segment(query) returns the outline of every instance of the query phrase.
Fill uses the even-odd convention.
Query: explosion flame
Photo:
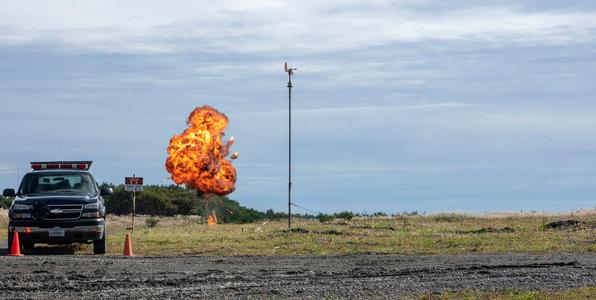
[[[237,177],[236,170],[230,161],[239,157],[237,152],[231,155],[230,159],[225,159],[229,154],[229,148],[234,142],[233,136],[226,142],[221,142],[229,120],[224,114],[209,106],[196,107],[190,114],[187,122],[188,128],[180,135],[175,135],[171,138],[167,150],[169,155],[166,161],[165,166],[173,181],[178,184],[184,184],[205,194],[227,195],[234,191]]]
[[[209,214],[206,220],[208,225],[213,225],[217,224],[217,217],[215,211],[216,210],[212,210]]]

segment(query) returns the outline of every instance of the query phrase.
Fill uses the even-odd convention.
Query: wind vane
[[[293,67],[288,68],[288,65],[286,61],[284,64],[284,68],[285,72],[289,73],[288,74],[290,85],[291,83],[291,76],[293,76],[293,71],[296,70],[297,70],[297,68],[293,68]]]

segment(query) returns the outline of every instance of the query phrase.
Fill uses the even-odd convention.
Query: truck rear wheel
[[[105,227],[103,236],[101,240],[94,240],[93,243],[93,250],[94,254],[105,254],[106,252],[106,236]]]

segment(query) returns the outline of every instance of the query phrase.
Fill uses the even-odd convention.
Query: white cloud
[[[97,161],[95,172],[99,179],[117,182],[131,169],[146,174],[148,182],[163,183],[165,147],[171,135],[183,129],[189,110],[206,102],[230,114],[230,133],[237,137],[235,151],[240,151],[238,199],[255,199],[249,206],[263,207],[285,196],[287,133],[286,78],[280,67],[285,59],[299,67],[295,77],[293,128],[297,199],[313,196],[360,204],[364,192],[385,199],[436,199],[466,197],[496,201],[509,196],[511,207],[525,207],[518,200],[542,199],[549,188],[539,182],[576,183],[575,195],[564,195],[565,203],[578,206],[593,190],[595,140],[588,138],[596,135],[596,108],[592,102],[594,69],[590,51],[596,42],[596,11],[571,7],[555,11],[539,2],[528,6],[513,1],[457,7],[450,1],[230,1],[103,1],[5,1],[0,10],[0,49],[6,66],[0,99],[4,128],[15,128],[1,133],[13,146],[3,148],[0,181],[9,187],[16,179],[13,161],[89,156]],[[531,184],[537,192],[516,196],[506,192],[523,183]],[[56,108],[53,114],[31,108],[49,105]],[[67,137],[61,134],[74,120],[78,124]],[[428,186],[450,188],[433,194],[427,191]],[[386,203],[383,210],[400,204]],[[143,133],[134,131],[143,125]],[[2,47],[9,44],[25,47]]]
[[[307,53],[342,50],[399,42],[430,40],[451,40],[472,39],[498,43],[508,42],[555,43],[581,42],[593,38],[593,31],[596,27],[596,12],[525,12],[518,9],[505,7],[482,7],[440,11],[426,11],[412,10],[408,5],[410,1],[392,2],[334,1],[330,2],[308,1],[299,3],[287,1],[245,1],[227,0],[212,3],[188,1],[167,2],[129,1],[86,1],[16,2],[4,5],[0,13],[0,44],[18,44],[38,42],[48,42],[103,51],[130,52],[223,51],[251,53],[268,53],[295,50]]]

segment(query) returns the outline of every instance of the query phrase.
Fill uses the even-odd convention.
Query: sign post
[[[132,191],[133,193],[132,206],[132,225],[131,230],[133,233],[134,229],[136,212],[136,192],[138,191],[142,191],[143,189],[143,178],[141,177],[135,177],[135,174],[133,174],[133,177],[125,177],[125,191]]]

